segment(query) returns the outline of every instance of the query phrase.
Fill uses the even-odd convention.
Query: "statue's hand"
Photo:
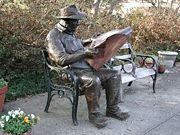
[[[96,49],[92,48],[86,48],[85,53],[86,58],[90,58],[90,59],[94,58],[94,56],[98,53]]]

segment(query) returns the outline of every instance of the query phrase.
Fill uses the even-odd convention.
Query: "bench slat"
[[[131,58],[131,54],[126,54],[128,55],[120,55],[122,56],[118,55],[120,56],[115,56],[116,59],[130,59]]]
[[[142,68],[137,68],[136,67],[135,72],[136,77],[133,77],[132,74],[130,74],[124,73],[123,70],[121,76],[122,78],[122,84],[133,81],[137,79],[139,79],[150,76],[155,74],[155,73],[154,69]],[[117,70],[121,69],[121,66],[117,66],[113,67],[115,70]]]
[[[128,43],[127,43],[123,45],[120,49],[126,49],[130,48]]]

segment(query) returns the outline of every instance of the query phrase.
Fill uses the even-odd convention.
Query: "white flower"
[[[20,114],[19,110],[15,110],[14,113],[15,115],[19,115]]]
[[[8,116],[4,117],[6,118],[6,123],[8,121],[10,117]]]
[[[25,113],[22,111],[20,111],[20,114],[23,115]]]
[[[0,127],[3,128],[4,126],[3,122],[2,124],[1,122]]]
[[[4,126],[4,121],[0,121],[0,127],[3,128]]]
[[[0,117],[2,118],[0,119],[3,119],[7,116],[4,115]]]
[[[15,118],[17,116],[14,114],[12,114],[12,118]]]
[[[33,114],[31,114],[31,118],[34,119],[35,117],[35,115]]]
[[[8,111],[8,115],[11,116],[14,111]]]

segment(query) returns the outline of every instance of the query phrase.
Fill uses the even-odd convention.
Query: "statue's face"
[[[70,32],[75,32],[77,27],[79,26],[79,20],[73,19],[67,19],[65,20],[67,25],[67,30]]]

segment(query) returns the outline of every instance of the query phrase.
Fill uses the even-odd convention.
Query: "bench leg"
[[[130,82],[129,82],[127,86],[132,86],[130,85],[134,82],[132,81]]]
[[[155,90],[155,88],[157,78],[157,74],[151,76],[153,80],[153,93],[157,92]]]
[[[52,99],[53,95],[52,96],[50,91],[49,90],[48,94],[46,106],[44,111],[47,112],[48,112],[48,111],[50,104],[50,103]]]
[[[72,120],[73,120],[73,124],[76,126],[78,125],[78,121],[77,121],[77,108],[78,108],[79,93],[78,92],[77,93],[73,95],[73,104],[72,104]],[[78,91],[78,90],[77,90]]]

